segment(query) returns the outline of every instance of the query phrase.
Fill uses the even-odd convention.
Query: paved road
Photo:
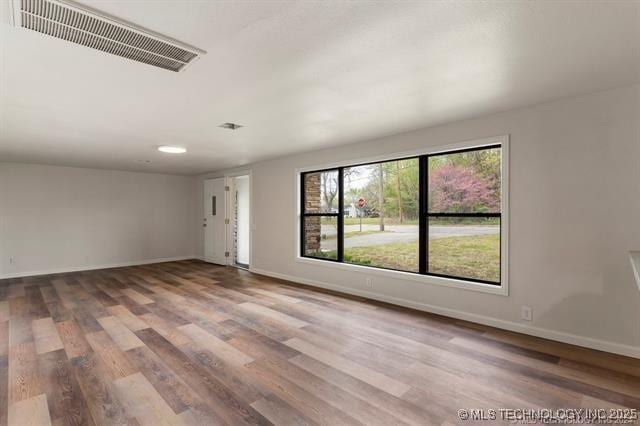
[[[384,232],[380,233],[350,236],[345,239],[345,248],[372,246],[394,243],[402,243],[416,241],[418,240],[418,225],[387,225]],[[430,240],[449,237],[458,237],[480,235],[488,235],[499,234],[500,230],[499,226],[495,225],[481,226],[473,226],[463,225],[461,226],[434,226],[430,227],[429,236]],[[337,244],[335,239],[322,241],[323,249],[328,250],[334,250]],[[363,224],[362,231],[376,231],[380,228],[376,225],[370,225]],[[345,232],[350,232],[359,231],[359,225],[346,225]],[[325,232],[328,237],[335,236],[337,232],[333,227]]]

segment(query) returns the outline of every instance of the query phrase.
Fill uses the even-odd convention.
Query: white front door
[[[203,223],[204,237],[204,256],[206,261],[222,265],[226,265],[228,259],[225,255],[226,247],[225,217],[226,209],[225,178],[218,178],[204,181],[204,219]]]

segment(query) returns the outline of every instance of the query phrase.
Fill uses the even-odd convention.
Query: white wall
[[[201,208],[201,195],[195,191],[193,177],[11,163],[0,163],[0,276],[28,275],[33,273],[146,261],[165,258],[191,257],[195,254],[197,241],[195,226],[196,208]]]
[[[640,248],[640,86],[632,86],[577,97],[475,119],[333,148],[261,162],[243,168],[252,170],[254,184],[252,203],[254,225],[252,270],[364,295],[471,320],[606,350],[640,356],[640,293],[634,282],[628,251]],[[373,277],[374,290],[364,289],[365,274],[296,262],[297,195],[294,184],[294,169],[328,163],[446,144],[501,134],[511,134],[510,271],[510,294],[506,297],[402,280]],[[534,318],[532,323],[520,321],[520,305],[532,305]],[[201,192],[203,175],[196,185]]]
[[[237,262],[244,264],[249,264],[250,262],[249,256],[250,228],[250,201],[249,176],[240,176],[234,178],[235,189],[239,195],[237,199],[238,205],[237,230]]]

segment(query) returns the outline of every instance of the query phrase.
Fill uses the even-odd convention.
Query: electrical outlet
[[[373,283],[371,278],[366,278],[365,281],[365,287],[370,289],[373,288]]]
[[[524,306],[524,304],[521,308],[521,319],[525,321],[532,321],[532,308],[529,306]]]

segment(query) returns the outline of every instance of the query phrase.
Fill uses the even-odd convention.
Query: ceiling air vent
[[[181,71],[205,53],[201,50],[118,19],[66,0],[13,0],[13,11],[14,25],[32,30],[58,38],[133,60],[176,72]]]
[[[222,124],[219,127],[232,130],[235,130],[240,128],[244,126],[235,123],[227,122]]]

